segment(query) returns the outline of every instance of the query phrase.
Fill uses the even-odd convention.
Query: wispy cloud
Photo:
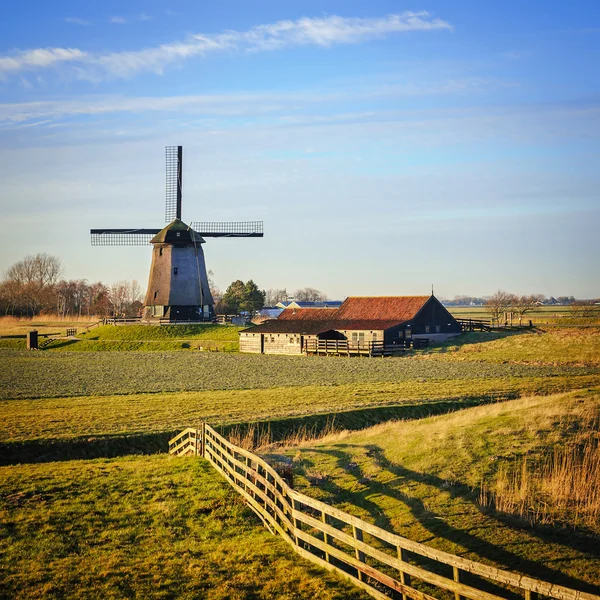
[[[452,26],[447,22],[430,16],[426,11],[394,14],[379,18],[351,18],[335,16],[316,18],[304,18],[260,25],[246,31],[229,30],[216,34],[192,34],[182,41],[131,51],[94,54],[75,49],[41,49],[24,51],[13,56],[0,57],[0,74],[27,69],[50,67],[60,61],[71,64],[74,68],[73,74],[78,78],[94,81],[110,78],[129,78],[144,72],[162,73],[170,65],[190,59],[224,51],[253,52],[271,51],[292,46],[315,46],[328,47],[340,44],[355,44],[396,34],[413,31],[451,30]],[[47,55],[47,61],[33,61],[30,56]],[[123,17],[111,17],[111,23],[126,23]],[[53,61],[48,58],[55,57]]]
[[[110,22],[114,24],[125,24],[127,21],[124,17],[120,16],[114,16],[110,18]]]
[[[60,63],[68,63],[76,61],[83,61],[90,55],[76,48],[39,48],[20,52],[12,56],[0,57],[0,75],[30,69],[39,69],[53,67]]]
[[[68,17],[64,19],[66,22],[83,26],[87,26],[90,25],[90,21],[87,20],[82,18],[74,17]]]
[[[172,112],[209,116],[252,116],[280,114],[282,119],[292,122],[332,121],[341,117],[328,115],[302,115],[302,110],[315,105],[367,103],[422,96],[478,93],[497,89],[511,84],[491,79],[469,78],[446,80],[436,82],[357,86],[353,84],[352,89],[338,89],[334,91],[299,91],[281,92],[275,91],[177,96],[147,97],[119,96],[86,97],[76,100],[55,100],[0,104],[0,126],[15,123],[23,123],[31,120],[48,119],[58,120],[71,117],[126,113]],[[294,107],[290,113],[290,106]],[[347,115],[340,115],[345,119]]]
[[[142,13],[136,18],[140,21],[148,21],[153,20],[154,17],[145,13]]]

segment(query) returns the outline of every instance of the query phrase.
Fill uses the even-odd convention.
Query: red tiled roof
[[[280,321],[288,321],[292,320],[297,321],[313,321],[318,320],[320,321],[332,319],[337,312],[338,308],[306,308],[298,309],[288,308],[282,311],[282,312],[277,319]]]
[[[275,319],[247,329],[243,330],[242,333],[285,333],[296,334],[315,335],[332,329],[330,322],[314,320],[309,321],[299,320],[283,320]]]
[[[407,296],[403,297],[348,297],[339,309],[314,308],[304,309],[285,309],[277,319],[271,320],[244,331],[254,333],[287,333],[313,335],[330,330],[364,330],[379,331],[388,329],[406,321],[412,320],[430,298],[430,296]]]
[[[429,296],[388,296],[386,297],[350,297],[346,299],[335,315],[336,320],[373,320],[392,321],[398,323],[412,319],[431,297]]]
[[[285,333],[315,335],[326,331],[333,330],[343,331],[358,330],[382,331],[390,328],[400,323],[396,320],[387,321],[377,320],[328,320],[324,321],[314,320],[285,320],[274,319],[242,331],[250,333]]]

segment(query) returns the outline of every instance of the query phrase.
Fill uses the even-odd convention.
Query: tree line
[[[521,323],[527,314],[544,305],[553,305],[558,303],[556,302],[549,303],[547,298],[543,294],[522,295],[518,295],[508,292],[499,289],[495,294],[487,298],[485,305],[492,318],[493,321],[499,323],[508,319],[516,319]],[[597,316],[600,312],[600,307],[597,300],[578,300],[571,296],[566,298],[564,304],[569,306],[572,316],[582,318]]]
[[[58,258],[44,253],[27,256],[10,267],[0,285],[0,314],[33,317],[41,313],[55,314],[61,317],[90,316],[134,316],[140,313],[143,306],[142,290],[137,281],[121,281],[108,285],[101,282],[88,283],[86,279],[68,280],[61,278],[63,268]]]
[[[93,316],[104,317],[108,316],[133,317],[141,314],[143,307],[143,291],[137,281],[119,281],[110,285],[99,282],[90,283],[85,279],[69,280],[62,278],[63,268],[59,259],[45,253],[27,256],[10,267],[0,285],[0,314],[31,317],[44,313],[66,317]],[[246,313],[253,314],[265,306],[272,306],[279,302],[291,299],[286,289],[261,290],[254,281],[236,280],[229,285],[223,294],[215,284],[212,271],[209,271],[209,283],[215,304],[215,313],[220,314],[235,314]],[[306,287],[295,291],[293,298],[297,300],[324,300],[327,296],[315,288]]]

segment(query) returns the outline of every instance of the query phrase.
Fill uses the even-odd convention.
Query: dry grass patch
[[[414,541],[420,541],[449,552],[576,588],[599,591],[600,585],[600,554],[597,542],[600,532],[596,486],[600,404],[600,388],[545,397],[530,397],[463,410],[456,413],[409,422],[389,422],[362,431],[337,433],[318,441],[303,443],[285,452],[293,459],[296,488]],[[527,468],[530,493],[524,496],[523,505],[539,506],[553,502],[552,512],[546,512],[543,523],[546,529],[533,528],[519,516],[519,511],[502,512],[481,504],[483,482],[487,490],[497,490],[494,483],[519,470],[523,460],[536,470],[537,486],[532,484],[534,474]],[[509,499],[519,491],[518,480],[498,500],[505,499],[504,509],[511,508]],[[562,490],[553,501],[549,489]],[[572,451],[576,446],[580,453],[576,463]]]
[[[547,365],[600,366],[600,328],[589,327],[589,328],[565,327],[563,328],[541,328],[509,334],[465,334],[457,339],[430,350],[424,356],[453,361],[476,361],[539,365]]]

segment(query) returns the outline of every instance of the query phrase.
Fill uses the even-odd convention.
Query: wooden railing
[[[387,356],[404,353],[405,349],[404,344],[392,345],[385,345],[383,341],[375,341],[351,342],[347,340],[331,340],[305,339],[304,344],[303,351],[308,354],[325,354],[346,355]]]
[[[204,456],[229,482],[244,499],[271,532],[279,534],[298,554],[330,570],[336,571],[380,600],[396,597],[417,600],[452,599],[495,600],[515,597],[515,591],[528,600],[533,600],[537,595],[560,600],[600,600],[600,596],[568,588],[462,558],[412,541],[387,531],[292,489],[273,467],[251,452],[234,445],[204,423],[201,429],[186,429],[169,442],[170,452],[177,455],[190,454]]]

